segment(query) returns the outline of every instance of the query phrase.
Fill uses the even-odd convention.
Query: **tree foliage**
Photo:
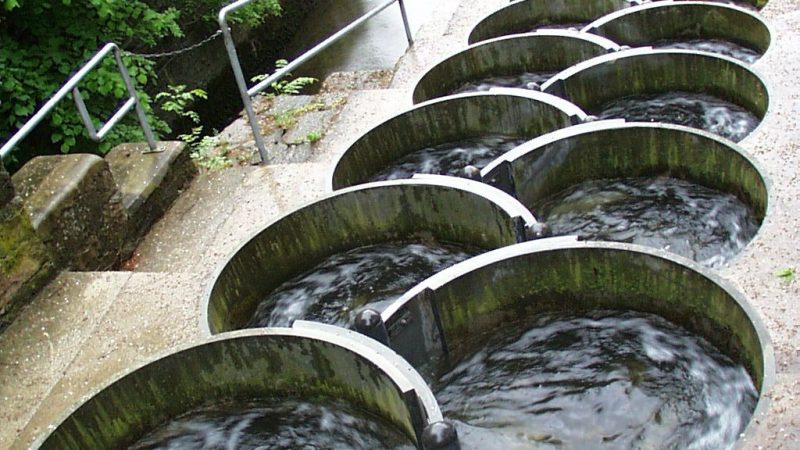
[[[210,21],[224,4],[225,0],[147,0],[0,0],[0,93],[0,136],[4,140],[16,131],[65,81],[76,70],[107,42],[116,42],[122,49],[139,52],[152,48],[165,38],[181,38],[185,25],[200,20]],[[92,116],[98,122],[107,119],[127,93],[112,57],[107,57],[103,64],[86,77],[79,87]],[[64,99],[49,117],[50,140],[64,152],[68,152],[84,139],[84,131],[73,103]],[[155,82],[154,62],[139,56],[126,55],[123,59],[139,89]],[[280,13],[279,0],[260,0],[235,17],[240,21],[257,24],[267,16]],[[101,152],[123,140],[142,140],[141,131],[134,120],[118,125],[101,147]],[[153,117],[155,128],[165,131],[165,123]],[[142,93],[143,103],[149,105],[150,97]],[[148,113],[152,116],[152,110],[147,105]]]

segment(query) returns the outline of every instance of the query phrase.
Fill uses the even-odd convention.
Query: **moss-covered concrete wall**
[[[747,313],[727,291],[710,279],[679,263],[647,253],[622,250],[613,245],[592,243],[584,245],[575,244],[570,248],[525,252],[485,266],[454,279],[435,291],[435,300],[438,304],[446,340],[453,356],[456,360],[475,343],[473,337],[502,328],[503,323],[517,321],[545,311],[582,311],[596,309],[632,310],[657,314],[707,339],[723,352],[747,368],[756,386],[760,387],[765,375],[765,358],[758,330]]]
[[[211,342],[176,353],[136,370],[95,395],[72,414],[45,440],[40,448],[81,450],[126,448],[145,433],[171,418],[201,406],[226,402],[280,399],[284,397],[312,402],[322,397],[345,400],[383,419],[387,426],[395,427],[408,437],[410,443],[417,442],[411,414],[405,402],[404,394],[389,376],[373,363],[358,354],[326,341],[316,339],[279,334],[258,334],[232,337]]]
[[[770,43],[770,32],[765,23],[755,14],[723,4],[713,3],[702,4],[679,2],[675,3],[653,4],[629,9],[615,19],[599,24],[590,31],[610,39],[618,43],[633,46],[645,46],[664,40],[719,39],[735,43],[762,53],[766,51]]]
[[[512,76],[530,72],[557,72],[584,60],[607,53],[614,45],[604,45],[604,41],[565,32],[563,35],[529,35],[505,38],[473,46],[446,59],[427,72],[416,85],[413,94],[413,101],[417,103],[446,95],[466,83],[496,76]]]
[[[97,156],[86,154],[41,156],[31,160],[13,176],[14,183],[24,203],[34,229],[42,241],[50,248],[60,266],[77,270],[101,270],[113,267],[120,259],[127,218],[120,201],[120,196],[106,161]]]
[[[760,224],[767,212],[768,193],[766,184],[756,166],[745,155],[721,140],[687,128],[660,124],[627,124],[604,126],[600,121],[568,136],[543,143],[510,162],[518,199],[534,211],[549,197],[563,190],[586,181],[612,178],[667,176],[685,180],[735,195],[753,209],[755,221]]]
[[[475,26],[470,33],[468,40],[470,44],[495,37],[526,32],[545,25],[565,23],[587,23],[604,15],[631,5],[628,0],[527,0],[514,3],[489,15]]]
[[[255,311],[258,303],[281,283],[313,267],[326,257],[358,247],[384,242],[433,240],[489,249],[516,243],[515,220],[492,201],[464,190],[433,185],[405,183],[384,185],[349,192],[322,200],[286,216],[256,235],[233,256],[221,271],[209,295],[208,319],[211,332],[220,332],[244,327]]]
[[[334,171],[332,186],[337,189],[366,182],[374,175],[400,158],[415,151],[444,143],[494,134],[517,138],[533,138],[551,131],[571,125],[570,116],[557,107],[523,95],[485,94],[468,94],[427,103],[388,120],[368,132],[353,144],[340,159]]]
[[[31,225],[29,217],[18,197],[0,208],[0,332],[12,322],[22,307],[29,303],[35,294],[49,282],[57,273],[57,268],[49,251],[41,241]]]
[[[584,62],[585,66],[574,72],[565,73],[561,79],[551,79],[542,87],[545,91],[566,98],[592,114],[597,114],[606,102],[630,95],[651,94],[680,91],[708,94],[741,106],[762,119],[766,113],[769,101],[767,88],[761,79],[743,64],[709,54],[663,50],[645,51],[635,50]]]

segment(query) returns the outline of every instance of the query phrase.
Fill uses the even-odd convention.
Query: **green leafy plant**
[[[795,281],[796,277],[796,270],[793,268],[783,268],[774,272],[774,275],[782,280],[783,283],[789,284]]]
[[[323,135],[322,131],[318,130],[316,130],[309,132],[306,136],[306,142],[310,143],[314,143],[317,142],[322,139]]]
[[[213,18],[226,1],[221,0],[3,0],[0,4],[0,109],[0,136],[9,136],[19,128],[60,86],[106,42],[117,42],[126,50],[142,53],[150,50],[165,38],[183,38],[183,27],[198,21],[207,21],[209,30],[216,28]],[[117,106],[128,95],[112,56],[108,57],[83,80],[79,87],[97,127],[113,113]],[[72,101],[62,101],[50,115],[49,122],[38,132],[49,133],[49,140],[65,152],[89,142]],[[279,0],[261,0],[232,14],[231,21],[256,25],[271,15],[278,15],[281,11]],[[140,92],[153,85],[156,78],[155,63],[143,57],[125,54],[123,60]],[[108,136],[97,149],[104,153],[119,142],[143,140],[142,133],[133,115],[129,114]],[[169,132],[169,127],[150,109],[151,97],[143,93],[139,95],[153,127],[160,133]]]
[[[318,82],[318,79],[311,77],[300,77],[289,79],[293,76],[289,72],[285,77],[278,81],[271,83],[270,87],[273,89],[274,93],[266,95],[297,95],[306,87]],[[288,61],[284,59],[280,59],[275,62],[276,69],[280,69],[288,65]],[[251,78],[252,81],[257,83],[266,79],[271,75],[261,74]]]
[[[188,109],[189,105],[199,99],[207,99],[207,91],[198,88],[187,90],[185,85],[168,85],[168,91],[158,93],[155,97],[156,102],[160,104],[161,110],[173,113],[181,117],[185,117],[189,119],[195,124],[200,124],[200,117],[195,111]]]

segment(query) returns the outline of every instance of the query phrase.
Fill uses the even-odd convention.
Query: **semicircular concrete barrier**
[[[591,23],[581,31],[597,34],[612,40],[617,43],[634,47],[651,46],[658,47],[666,43],[688,42],[694,40],[719,40],[737,44],[762,56],[768,48],[771,40],[769,28],[759,15],[746,8],[722,3],[703,1],[681,1],[679,2],[654,2],[632,7],[609,14]]]
[[[752,114],[758,121],[763,120],[769,106],[769,96],[766,84],[749,66],[735,59],[709,53],[687,50],[661,50],[646,48],[638,48],[601,56],[580,63],[554,76],[541,87],[543,91],[562,97],[584,109],[588,114],[600,114],[604,106],[612,101],[638,95],[653,95],[674,92],[682,92],[710,96],[742,108]]]
[[[630,6],[632,2],[628,0],[522,0],[512,2],[508,5],[490,14],[478,22],[471,31],[468,38],[468,43],[473,44],[477,42],[502,36],[529,32],[542,27],[564,25],[580,27],[600,17],[617,10]]]
[[[767,410],[767,399],[764,395],[774,383],[775,375],[774,353],[767,330],[754,310],[739,291],[710,271],[686,259],[637,245],[603,242],[579,242],[565,238],[551,238],[507,247],[477,256],[443,271],[414,287],[383,312],[382,316],[389,331],[391,346],[421,372],[432,378],[432,361],[457,361],[471,356],[464,343],[478,335],[485,339],[503,332],[505,325],[519,319],[549,312],[610,310],[631,311],[655,314],[704,338],[735,362],[744,365],[760,395],[752,417],[761,417]],[[750,433],[755,425],[751,422],[744,434]]]
[[[618,50],[619,46],[613,42],[595,35],[565,30],[542,30],[537,32],[498,38],[478,43],[445,59],[426,72],[416,84],[413,93],[413,102],[418,103],[448,95],[468,82],[473,82],[492,77],[505,76],[516,76],[526,73],[556,73],[584,60]]]
[[[130,371],[97,392],[68,415],[33,447],[44,449],[98,450],[126,448],[165,422],[198,408],[215,404],[246,403],[262,401],[297,400],[313,403],[321,399],[342,400],[379,419],[380,426],[394,428],[414,446],[427,423],[441,421],[441,413],[433,395],[421,377],[398,355],[375,341],[349,331],[316,323],[298,322],[295,327],[253,330],[230,333],[169,354]]]
[[[582,122],[586,117],[582,110],[558,97],[540,92],[526,91],[518,89],[497,89],[486,92],[462,94],[431,100],[387,120],[366,133],[354,142],[340,157],[335,166],[332,176],[332,188],[339,189],[368,181],[403,157],[429,147],[466,139],[500,135],[505,137],[528,140],[554,130]]]
[[[487,250],[526,240],[536,225],[535,219],[523,205],[507,194],[486,184],[460,178],[440,176],[428,176],[420,178],[366,184],[335,192],[329,196],[299,209],[270,224],[247,240],[218,271],[207,293],[204,323],[212,334],[246,327],[261,302],[284,282],[308,271],[330,256],[365,246],[393,242],[439,242]]]
[[[610,120],[584,124],[557,131],[525,143],[492,162],[481,172],[484,181],[510,193],[534,211],[543,200],[574,185],[593,180],[639,177],[667,176],[684,180],[734,195],[752,209],[755,221],[760,225],[767,213],[769,192],[768,182],[752,157],[739,146],[712,134],[684,126],[660,123],[641,123]]]

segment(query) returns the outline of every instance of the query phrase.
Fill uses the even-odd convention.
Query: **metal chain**
[[[206,38],[196,43],[181,49],[158,53],[145,54],[126,51],[122,52],[127,55],[136,56],[152,59],[156,59],[177,56],[192,51],[214,40],[223,34],[221,30],[218,30]]]

